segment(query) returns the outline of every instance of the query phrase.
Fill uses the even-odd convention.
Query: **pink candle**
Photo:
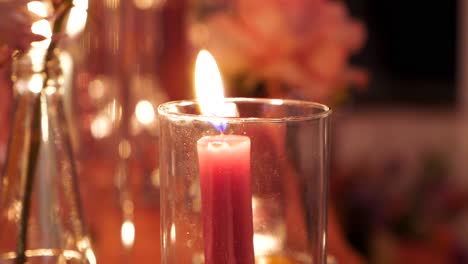
[[[203,230],[205,254],[205,264],[254,264],[252,208],[252,201],[250,175],[250,137],[235,135],[204,136],[197,143],[202,204]]]

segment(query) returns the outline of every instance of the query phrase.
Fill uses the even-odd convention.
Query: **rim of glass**
[[[169,101],[158,106],[158,113],[164,116],[174,118],[189,118],[195,120],[207,121],[220,120],[224,120],[230,122],[276,122],[299,121],[323,119],[331,115],[332,111],[330,107],[320,103],[302,100],[284,99],[256,98],[249,98],[238,97],[234,98],[226,98],[223,100],[227,103],[237,103],[241,102],[250,103],[259,103],[277,106],[285,105],[296,106],[300,105],[319,110],[319,112],[315,113],[300,115],[287,115],[283,117],[230,117],[214,116],[198,114],[182,113],[173,111],[174,107],[179,106],[184,107],[196,105],[200,102],[195,99],[187,100]]]

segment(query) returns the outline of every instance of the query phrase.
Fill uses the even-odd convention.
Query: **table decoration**
[[[0,263],[95,263],[94,255],[83,225],[76,175],[76,166],[71,145],[66,117],[63,105],[63,90],[64,80],[59,40],[78,32],[85,21],[75,19],[85,13],[87,4],[82,1],[73,1],[65,0],[50,2],[32,1],[27,4],[28,10],[42,19],[32,23],[31,32],[44,36],[45,40],[33,42],[27,52],[18,54],[13,60],[13,86],[16,98],[12,130],[7,159],[2,175],[0,187],[0,258]]]
[[[161,130],[160,146],[162,263],[276,263],[282,259],[284,263],[326,263],[326,209],[329,141],[329,120],[331,111],[327,106],[311,102],[279,99],[224,98],[222,84],[215,61],[207,51],[201,51],[196,62],[195,79],[198,100],[176,101],[163,104],[158,108]],[[297,143],[298,135],[305,131],[310,132],[308,139]],[[306,150],[312,150],[313,156],[305,156]]]

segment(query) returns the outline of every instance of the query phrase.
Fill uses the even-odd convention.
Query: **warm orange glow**
[[[31,31],[35,34],[44,36],[46,39],[42,41],[34,42],[32,44],[33,47],[46,47],[49,45],[52,34],[52,29],[49,21],[45,19],[48,15],[48,8],[43,2],[39,1],[32,1],[27,4],[28,11],[39,17],[44,18],[34,22],[31,27]]]
[[[84,30],[86,23],[87,18],[88,0],[75,0],[73,1],[74,7],[71,8],[68,19],[66,27],[66,31],[70,36],[74,36],[80,33]]]
[[[236,108],[234,104],[228,104],[224,103],[224,91],[222,79],[218,67],[214,58],[207,50],[201,50],[198,55],[195,66],[195,86],[196,96],[200,103],[201,112],[205,115],[229,117],[236,116]]]
[[[127,220],[122,224],[121,231],[121,237],[123,245],[127,248],[131,248],[133,246],[135,238],[135,227],[133,222],[128,220]]]
[[[155,113],[154,108],[150,101],[146,100],[140,100],[136,105],[135,110],[135,114],[136,118],[140,123],[144,125],[148,125],[155,121],[156,116]]]
[[[33,23],[31,27],[31,32],[38,35],[44,36],[46,39],[41,41],[37,41],[30,44],[34,47],[41,48],[46,48],[50,44],[52,35],[52,30],[51,25],[49,21],[45,19],[41,19]]]
[[[87,10],[76,7],[72,7],[70,11],[66,28],[67,33],[71,36],[74,36],[80,33],[84,30],[86,22],[87,16]]]
[[[39,1],[32,1],[28,3],[27,4],[27,9],[34,14],[42,18],[43,18],[47,17],[48,13],[47,8],[45,4]]]

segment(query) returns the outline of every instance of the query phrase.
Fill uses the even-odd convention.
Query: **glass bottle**
[[[40,47],[33,47],[29,52],[13,61],[13,86],[16,100],[7,160],[5,165],[0,184],[0,263],[13,263],[17,264],[30,263],[93,263],[94,256],[84,230],[76,174],[76,167],[63,105],[63,79],[58,50],[48,52]]]
[[[78,148],[78,156],[83,165],[80,177],[89,195],[84,197],[86,215],[93,215],[87,220],[93,243],[97,247],[98,262],[102,259],[110,263],[118,263],[141,262],[148,259],[159,258],[159,251],[148,251],[145,245],[154,242],[154,235],[159,229],[157,212],[159,208],[159,180],[157,143],[159,130],[156,115],[156,106],[166,99],[165,91],[160,83],[160,61],[162,41],[161,32],[161,10],[165,1],[157,0],[114,1],[98,0],[89,2],[89,21],[72,55],[77,58],[73,95],[78,126],[81,130],[79,135],[82,148]],[[98,171],[101,177],[88,177]],[[91,201],[97,199],[101,202],[97,204]]]

